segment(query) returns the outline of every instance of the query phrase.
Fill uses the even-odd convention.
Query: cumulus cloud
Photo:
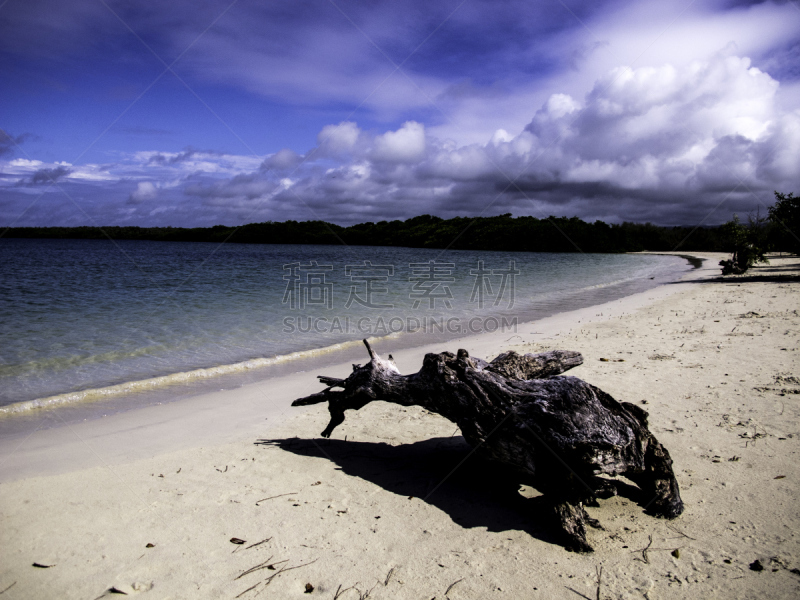
[[[128,204],[138,204],[152,200],[156,198],[158,194],[158,189],[152,182],[148,181],[138,182],[136,189],[128,196]]]
[[[502,212],[540,216],[563,214],[618,221],[631,219],[680,224],[699,222],[725,199],[725,206],[711,220],[717,222],[729,218],[731,211],[756,207],[759,197],[769,200],[773,189],[796,189],[800,180],[800,110],[782,110],[776,99],[779,83],[742,56],[718,55],[707,61],[696,61],[680,67],[667,64],[658,67],[616,68],[599,78],[581,100],[560,92],[550,96],[535,113],[525,128],[515,136],[499,129],[486,143],[461,145],[429,135],[422,124],[409,120],[398,129],[380,134],[366,134],[352,121],[325,127],[318,136],[319,146],[293,176],[293,186],[279,190],[266,171],[186,191],[206,199],[239,197],[250,201],[269,194],[273,211],[307,209],[310,218],[325,218],[339,222],[405,217],[426,212],[447,216]]]
[[[43,185],[54,179],[102,194],[112,222],[141,219],[178,225],[260,220],[323,219],[341,223],[403,218],[430,212],[442,216],[509,213],[542,217],[552,214],[613,221],[633,220],[672,224],[712,223],[727,220],[733,211],[746,212],[771,199],[773,189],[792,191],[800,186],[800,111],[780,103],[780,83],[742,57],[721,53],[706,61],[635,68],[617,67],[594,81],[582,96],[559,91],[544,99],[520,129],[498,129],[483,142],[464,144],[438,137],[417,120],[386,131],[365,130],[352,120],[322,127],[315,146],[302,155],[288,149],[258,158],[187,149],[179,153],[139,152],[114,165],[71,165],[16,158],[1,164],[10,189],[25,191],[31,184]],[[126,200],[116,205],[108,201],[123,190]],[[155,211],[154,199],[170,210]]]
[[[291,149],[285,148],[266,158],[261,165],[262,170],[286,170],[295,168],[302,162],[303,157],[298,154]]]
[[[361,132],[356,123],[347,121],[349,122],[342,122],[337,125],[327,125],[320,132],[317,137],[318,148],[321,155],[334,157],[348,154],[356,150]]]
[[[579,109],[574,101],[563,97],[550,99],[517,139],[497,146],[507,146],[507,156],[536,161],[520,170],[532,176],[545,177],[548,170],[540,167],[558,162],[558,181],[570,182],[602,180],[620,187],[684,186],[714,148],[728,136],[740,136],[753,142],[763,139],[775,124],[775,95],[779,84],[766,74],[752,67],[747,59],[727,57],[704,63],[694,63],[680,70],[668,65],[658,68],[616,69],[598,81]],[[523,142],[529,143],[530,149],[521,150],[518,145]],[[676,172],[684,173],[684,177],[676,179]]]
[[[390,131],[375,137],[372,156],[373,160],[397,163],[416,163],[424,158],[425,150],[425,130],[422,124],[413,121],[409,121],[396,131]]]

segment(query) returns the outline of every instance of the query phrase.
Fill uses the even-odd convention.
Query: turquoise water
[[[364,337],[394,336],[399,348],[469,334],[522,322],[633,293],[676,278],[689,268],[681,258],[637,255],[562,254],[451,251],[374,247],[251,245],[129,241],[0,239],[0,407],[56,396],[58,402],[74,402],[126,394],[263,369],[317,355],[343,352]]]

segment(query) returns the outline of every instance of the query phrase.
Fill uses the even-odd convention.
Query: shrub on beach
[[[776,204],[768,209],[770,222],[773,224],[772,237],[773,249],[800,254],[800,197],[795,197],[793,193],[784,194],[775,191]]]
[[[722,275],[742,274],[755,264],[768,261],[765,256],[769,243],[766,223],[767,219],[758,213],[749,215],[747,224],[742,224],[739,218],[735,213],[733,220],[723,225],[722,230],[732,255],[730,259],[719,261],[722,268]]]
[[[795,197],[793,193],[785,194],[775,191],[776,204],[768,208],[768,216],[763,218],[759,212],[749,215],[747,224],[743,224],[737,215],[730,221],[722,226],[721,230],[726,246],[726,250],[732,253],[731,258],[720,262],[722,269],[722,275],[741,274],[757,263],[768,263],[765,255],[769,250],[789,251],[800,255],[800,197]]]

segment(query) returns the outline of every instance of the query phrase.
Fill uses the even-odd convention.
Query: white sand
[[[329,442],[317,437],[327,422],[325,406],[291,410],[290,401],[321,389],[312,373],[302,373],[241,388],[116,415],[82,424],[31,431],[31,435],[0,440],[0,592],[4,598],[99,598],[111,589],[158,598],[333,598],[341,584],[342,600],[355,599],[372,589],[370,598],[446,598],[453,598],[596,598],[596,568],[602,567],[603,598],[796,598],[800,593],[797,510],[800,389],[797,259],[778,259],[740,280],[669,285],[618,301],[520,326],[519,336],[493,334],[394,354],[402,372],[417,371],[425,352],[462,347],[489,360],[508,347],[527,352],[556,348],[582,351],[586,364],[570,372],[609,392],[619,400],[646,404],[652,431],[671,452],[687,511],[677,521],[654,520],[627,499],[612,498],[589,510],[607,529],[589,531],[594,554],[571,554],[555,544],[537,492],[519,488],[495,468],[472,457],[452,423],[427,412],[378,402],[348,416]],[[717,255],[690,276],[691,280],[717,275]],[[349,364],[325,369],[327,375],[347,376]],[[794,282],[761,280],[794,273]],[[276,566],[237,576],[260,563]],[[766,567],[759,573],[748,568],[756,558]],[[58,421],[57,413],[42,413],[42,422]],[[247,541],[243,546],[230,543],[233,536]],[[316,589],[305,595],[306,582]]]

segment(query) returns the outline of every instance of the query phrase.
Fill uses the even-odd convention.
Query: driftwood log
[[[642,488],[642,503],[650,514],[671,519],[680,515],[684,509],[668,452],[649,431],[646,411],[632,404],[617,401],[606,393],[576,377],[559,375],[584,362],[579,352],[563,351],[521,355],[508,351],[489,362],[469,356],[466,350],[426,355],[420,372],[402,376],[389,354],[388,360],[379,357],[364,339],[371,361],[363,366],[353,365],[353,372],[346,379],[318,376],[326,390],[292,402],[293,407],[327,402],[331,420],[321,435],[327,438],[344,419],[346,410],[357,410],[376,399],[406,406],[417,405],[457,423],[467,443],[485,457],[512,465],[521,475],[520,482],[530,484],[548,498],[563,534],[564,544],[570,550],[586,552],[593,551],[586,539],[585,525],[601,526],[585,512],[584,504],[596,505],[597,499],[617,494],[614,476],[624,476]]]

